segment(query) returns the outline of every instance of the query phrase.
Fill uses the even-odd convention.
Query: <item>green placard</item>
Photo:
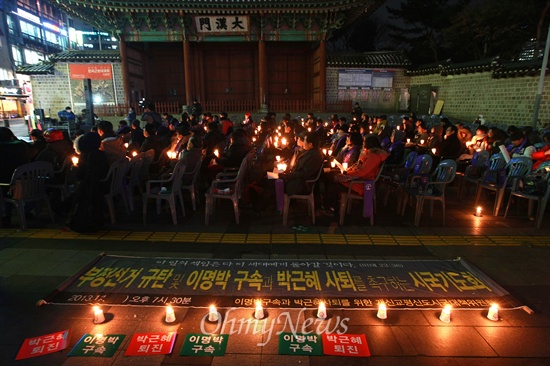
[[[323,355],[322,341],[320,335],[314,334],[296,334],[284,332],[279,335],[279,350],[278,354],[283,355]]]
[[[73,348],[67,356],[92,357],[112,357],[121,344],[126,335],[121,334],[85,334]]]
[[[180,356],[224,356],[229,335],[227,334],[212,335],[200,334],[187,334],[183,345],[180,351]]]

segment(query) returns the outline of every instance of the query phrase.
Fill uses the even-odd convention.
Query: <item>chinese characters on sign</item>
[[[85,334],[73,348],[67,356],[90,357],[112,357],[120,346],[126,335],[121,334]]]
[[[20,360],[44,355],[63,350],[67,347],[68,341],[69,330],[59,332],[32,338],[26,338],[16,357],[16,360]]]
[[[223,34],[237,34],[248,33],[249,29],[249,20],[248,16],[238,15],[218,15],[216,16],[201,16],[195,17],[195,25],[198,33]]]
[[[103,80],[112,80],[112,64],[69,64],[70,71],[70,75],[71,79],[80,79]]]

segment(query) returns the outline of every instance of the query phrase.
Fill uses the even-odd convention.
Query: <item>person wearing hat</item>
[[[71,141],[64,136],[63,131],[54,129],[49,129],[44,134],[44,138],[47,143],[47,147],[38,154],[35,160],[38,161],[46,161],[51,163],[55,170],[60,170],[66,158],[74,153],[73,145]]]

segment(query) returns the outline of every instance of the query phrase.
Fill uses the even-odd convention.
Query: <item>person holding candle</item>
[[[320,213],[326,216],[335,217],[335,207],[341,193],[348,192],[349,182],[353,180],[375,180],[377,176],[382,163],[387,159],[390,154],[381,147],[379,139],[375,135],[370,135],[364,138],[364,147],[358,161],[344,172],[336,176],[333,183],[327,189],[324,199],[324,204]],[[355,194],[363,195],[363,185],[356,184],[351,187]]]
[[[96,132],[89,132],[78,139],[78,150],[80,153],[76,174],[77,179],[76,190],[73,196],[72,206],[67,221],[67,225],[71,230],[82,233],[94,232],[100,230],[104,223],[103,208],[103,192],[108,188],[103,186],[101,182],[107,175],[109,168],[107,157],[103,151],[99,150],[101,143],[101,138]]]
[[[321,168],[324,160],[324,156],[318,146],[319,140],[318,135],[314,132],[307,132],[304,137],[302,151],[297,156],[294,167],[291,160],[286,172],[278,175],[280,179],[284,181],[284,191],[289,195],[301,194],[307,192],[306,180],[315,178]],[[275,196],[275,190],[274,179],[266,179],[263,183],[263,193],[257,201],[257,212],[265,211],[274,200]]]
[[[209,165],[207,174],[209,183],[214,179],[217,174],[227,168],[238,168],[247,154],[251,151],[252,147],[250,139],[246,136],[246,132],[242,129],[235,129],[230,138],[230,144],[226,152],[218,157],[214,157],[215,164]]]

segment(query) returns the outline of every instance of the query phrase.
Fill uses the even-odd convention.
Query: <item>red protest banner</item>
[[[171,354],[176,338],[176,332],[168,332],[166,333],[154,333],[134,334],[126,351],[124,356],[143,356],[165,354]]]
[[[112,80],[112,68],[110,64],[70,64],[70,79],[80,79],[103,80]]]
[[[68,341],[69,330],[65,330],[59,332],[26,339],[20,349],[16,357],[16,360],[20,360],[44,355],[63,350],[67,347]]]
[[[330,334],[322,333],[323,353],[327,355],[362,357],[366,357],[370,356],[370,351],[364,334]]]

